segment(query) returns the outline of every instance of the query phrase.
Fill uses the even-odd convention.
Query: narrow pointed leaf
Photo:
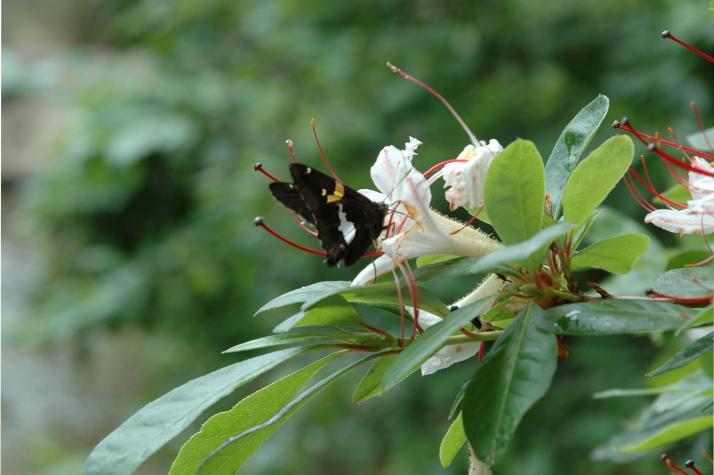
[[[554,336],[541,328],[536,320],[542,317],[542,311],[532,303],[522,311],[499,339],[476,370],[465,393],[462,410],[464,427],[470,444],[478,459],[489,465],[493,464],[502,456],[522,417],[545,393],[549,387],[556,367],[556,340]]]
[[[653,301],[625,300],[603,300],[599,301],[564,305],[552,308],[546,312],[548,321],[552,324],[552,330],[558,334],[571,335],[604,335],[653,332],[675,330],[696,312],[692,309],[667,302]]]
[[[223,353],[230,353],[285,346],[309,346],[322,343],[353,341],[352,339],[337,335],[300,333],[283,333],[268,336],[256,339],[236,345],[228,349],[223,351]]]
[[[382,382],[383,390],[389,390],[415,371],[423,363],[443,346],[447,339],[455,333],[460,328],[468,323],[485,308],[492,297],[486,297],[451,313],[440,322],[430,327],[399,354],[393,364],[387,369]]]
[[[682,332],[690,328],[694,328],[700,326],[709,325],[714,324],[714,306],[710,306],[704,309],[700,309],[698,313],[694,314],[691,319],[687,320],[675,333],[675,335],[679,335]]]
[[[310,307],[306,308],[305,306],[296,314],[285,320],[274,329],[274,333],[281,333],[286,332],[296,327],[355,327],[360,325],[362,321],[361,317],[354,307],[339,295],[330,295],[315,302],[310,302]]]
[[[646,375],[649,377],[654,377],[667,372],[684,366],[698,358],[702,354],[710,350],[714,347],[714,331],[698,339],[676,353],[667,361],[661,366]]]
[[[82,474],[87,475],[110,475],[131,474],[147,459],[169,441],[180,433],[207,408],[239,387],[283,362],[296,356],[306,350],[299,348],[278,351],[246,360],[226,367],[190,381],[148,404],[128,419],[104,439],[93,450],[86,461]]]
[[[573,270],[589,269],[593,268],[597,269],[601,269],[614,274],[626,274],[646,251],[649,244],[649,238],[641,234],[627,234],[600,241],[592,244],[576,254],[571,261]]]
[[[453,461],[465,444],[467,440],[463,425],[462,414],[460,413],[456,419],[452,423],[448,429],[439,447],[439,459],[443,468],[447,468]]]
[[[555,219],[560,216],[560,206],[562,194],[568,179],[578,163],[581,156],[600,126],[607,113],[609,105],[609,99],[603,95],[599,95],[579,112],[564,129],[557,141],[545,167],[545,173],[546,191],[550,197]]]
[[[620,180],[631,164],[635,147],[628,136],[619,135],[608,139],[579,164],[573,172],[566,185],[562,197],[563,215],[567,221],[580,225],[600,205]]]
[[[322,297],[333,294],[338,291],[350,287],[350,281],[326,281],[309,285],[286,293],[271,300],[255,312],[254,317],[269,310],[283,307],[294,304],[309,302]]]
[[[503,242],[507,244],[521,243],[534,235],[542,228],[544,205],[544,182],[543,161],[533,142],[518,140],[511,144],[493,160],[484,183],[484,202],[493,226]]]
[[[348,302],[357,304],[380,305],[399,306],[400,304],[396,287],[393,283],[388,282],[359,287],[351,287],[337,291],[336,294]],[[419,287],[419,303],[421,308],[437,315],[443,316],[448,314],[448,310],[446,306],[440,299],[424,288]],[[321,299],[316,299],[303,305],[303,310],[307,310],[321,303],[326,296]],[[408,295],[408,289],[405,283],[402,289],[402,295]]]
[[[395,354],[384,356],[374,363],[360,381],[353,394],[352,399],[353,404],[359,404],[371,398],[382,394],[384,391],[381,384],[385,373],[395,360],[397,356]]]
[[[327,364],[340,354],[336,352],[302,369],[280,379],[243,399],[230,410],[216,414],[203,424],[200,431],[192,436],[182,447],[170,470],[170,475],[195,474],[204,460],[228,438],[264,422],[275,415],[279,410],[294,398],[303,386],[308,381]],[[214,467],[214,474],[234,474],[240,467],[285,421],[285,419],[269,428],[243,440],[241,444],[234,444],[222,453],[220,466]]]
[[[500,270],[505,266],[515,266],[522,265],[530,259],[540,258],[550,243],[570,230],[575,226],[569,223],[562,222],[555,225],[545,228],[529,239],[523,242],[510,245],[481,257],[465,257],[426,266],[416,270],[415,277],[419,280],[426,280],[440,278],[452,278],[467,275],[481,274],[489,271]]]
[[[714,420],[711,414],[707,415],[674,422],[671,424],[663,427],[643,439],[625,446],[619,450],[624,453],[631,453],[649,450],[666,445],[696,434],[712,427]]]
[[[372,354],[364,357],[322,379],[305,390],[291,400],[266,421],[241,432],[223,441],[217,448],[212,451],[199,467],[197,474],[209,474],[222,473],[221,468],[227,456],[236,444],[241,444],[249,438],[261,436],[266,430],[272,431],[274,426],[288,417],[336,379],[352,369],[362,364],[376,355]]]

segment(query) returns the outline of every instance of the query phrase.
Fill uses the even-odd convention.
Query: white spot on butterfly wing
[[[356,230],[354,224],[347,219],[346,213],[344,213],[342,204],[338,204],[338,215],[340,222],[338,228],[342,234],[346,243],[349,245],[354,239],[356,234]]]

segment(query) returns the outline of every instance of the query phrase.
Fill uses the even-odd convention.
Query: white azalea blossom
[[[353,281],[352,285],[365,285],[392,269],[405,259],[428,255],[480,256],[498,249],[502,245],[479,230],[469,227],[465,228],[456,234],[451,233],[460,230],[464,224],[445,217],[430,208],[431,192],[428,181],[411,163],[421,142],[411,136],[403,151],[391,145],[382,149],[370,171],[373,180],[379,192],[371,190],[359,190],[363,195],[376,202],[386,203],[390,208],[385,225],[392,224],[380,239],[380,248],[385,254],[363,269]]]
[[[421,369],[422,376],[429,375],[475,356],[479,352],[480,348],[481,342],[476,341],[465,343],[445,346],[422,364]],[[459,307],[489,296],[495,296],[500,289],[503,283],[494,273],[488,277],[472,292],[450,307]],[[441,317],[435,315],[420,309],[419,314],[419,322],[422,327],[427,328],[441,321]]]
[[[503,151],[501,144],[496,139],[491,139],[488,143],[481,141],[477,147],[468,144],[455,160],[467,160],[463,162],[455,162],[445,165],[442,172],[446,190],[445,195],[451,211],[463,206],[469,210],[476,210],[484,206],[483,187],[487,171],[497,154]]]
[[[644,219],[645,223],[650,223],[665,230],[682,234],[709,234],[714,232],[714,177],[689,170],[689,190],[693,198],[687,202],[687,208],[681,210],[661,209],[650,212]],[[700,157],[694,157],[694,168],[714,173],[714,166]]]

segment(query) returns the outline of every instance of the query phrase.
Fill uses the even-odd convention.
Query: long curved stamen
[[[397,207],[401,204],[401,200],[396,201],[394,207],[391,211],[390,210],[388,222],[386,228],[385,239],[389,238],[391,234],[391,233],[394,229],[393,226],[393,220],[394,216],[397,212]]]
[[[637,188],[632,178],[629,173],[628,173],[623,176],[623,180],[626,186],[628,191],[638,205],[646,211],[651,212],[657,209],[647,201],[641,194]]]
[[[257,162],[254,166],[254,170],[259,172],[265,176],[273,182],[278,183],[280,183],[280,180],[279,180],[271,174],[264,169],[262,164],[261,162]]]
[[[309,234],[316,237],[317,233],[314,229],[308,228],[305,224],[294,211],[290,210],[290,214],[293,219],[300,228]]]
[[[262,228],[269,233],[286,244],[297,249],[306,253],[323,257],[328,256],[325,252],[312,249],[305,247],[290,240],[284,237],[275,231],[264,223],[264,218],[259,216],[255,218],[254,223],[257,226]]]
[[[416,337],[417,331],[422,332],[423,330],[419,324],[419,291],[412,273],[409,267],[408,263],[400,263],[399,267],[407,283],[412,302],[413,314],[413,327],[412,334],[409,341],[413,342]]]
[[[479,143],[477,138],[469,128],[460,116],[447,100],[442,95],[432,88],[389,62],[387,62],[387,67],[393,72],[403,77],[403,78],[424,89],[442,103],[449,111],[465,132],[474,146],[478,146]]]
[[[323,162],[326,166],[333,178],[337,180],[341,181],[331,166],[327,157],[322,147],[317,134],[316,125],[316,120],[313,118],[311,121],[311,126],[316,143],[321,157]]]
[[[711,177],[714,177],[714,172],[707,171],[688,164],[682,162],[676,159],[670,155],[666,153],[659,148],[653,143],[651,143],[646,147],[650,152],[654,152],[658,156],[664,160],[682,169],[699,174]]]
[[[620,129],[634,136],[642,143],[647,146],[650,142],[659,143],[681,150],[683,152],[688,152],[710,161],[714,161],[714,156],[703,152],[699,150],[657,137],[636,130],[631,124],[628,118],[623,118],[622,121],[614,121],[612,125],[615,129]]]
[[[669,199],[660,194],[656,189],[649,185],[633,167],[630,167],[630,171],[643,187],[654,196],[661,200],[668,208],[673,209],[677,207],[684,209],[687,206]]]
[[[690,104],[690,108],[694,115],[699,129],[703,136],[705,141],[709,147],[710,151],[714,152],[714,148],[709,140],[709,139],[700,116],[696,102],[691,101]]]
[[[296,163],[296,159],[293,141],[291,139],[287,139],[286,142],[288,149],[290,157],[292,163]]]
[[[710,303],[714,300],[714,294],[702,297],[679,297],[673,296],[652,290],[651,289],[648,293],[657,297],[669,299],[674,303],[694,305]]]
[[[695,475],[704,475],[701,471],[700,472],[696,466],[695,467],[695,462],[692,460],[688,460],[686,461],[685,462],[685,466],[689,469],[695,472]]]
[[[425,178],[429,176],[433,172],[442,168],[450,163],[464,163],[469,161],[465,159],[449,159],[451,160],[446,160],[436,164],[431,167],[422,174]]]
[[[480,344],[478,356],[477,361],[477,363],[481,363],[483,359],[485,354],[485,350],[486,342],[484,341],[483,340]]]
[[[399,278],[394,267],[391,270],[395,283],[398,301],[400,312],[400,342],[403,342],[405,337],[405,329],[404,306],[401,285],[400,279]]]
[[[690,475],[685,471],[672,462],[668,455],[664,453],[661,457],[662,462],[670,469],[670,474],[675,474]]]
[[[664,30],[661,34],[663,39],[669,39],[682,46],[688,50],[704,59],[710,63],[714,63],[714,57],[710,56],[707,54],[683,41],[671,34],[668,30]]]
[[[475,222],[482,211],[484,207],[481,207],[477,212],[477,213],[470,218],[462,227],[454,231],[450,232],[450,235],[454,235],[457,234]]]

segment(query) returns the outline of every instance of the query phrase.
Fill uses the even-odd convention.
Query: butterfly
[[[270,191],[279,202],[316,228],[318,238],[327,255],[325,263],[330,267],[342,263],[348,266],[354,264],[367,250],[370,244],[374,243],[383,230],[388,207],[384,204],[376,203],[336,179],[300,163],[292,163],[289,170],[294,183],[275,182],[270,184]]]

